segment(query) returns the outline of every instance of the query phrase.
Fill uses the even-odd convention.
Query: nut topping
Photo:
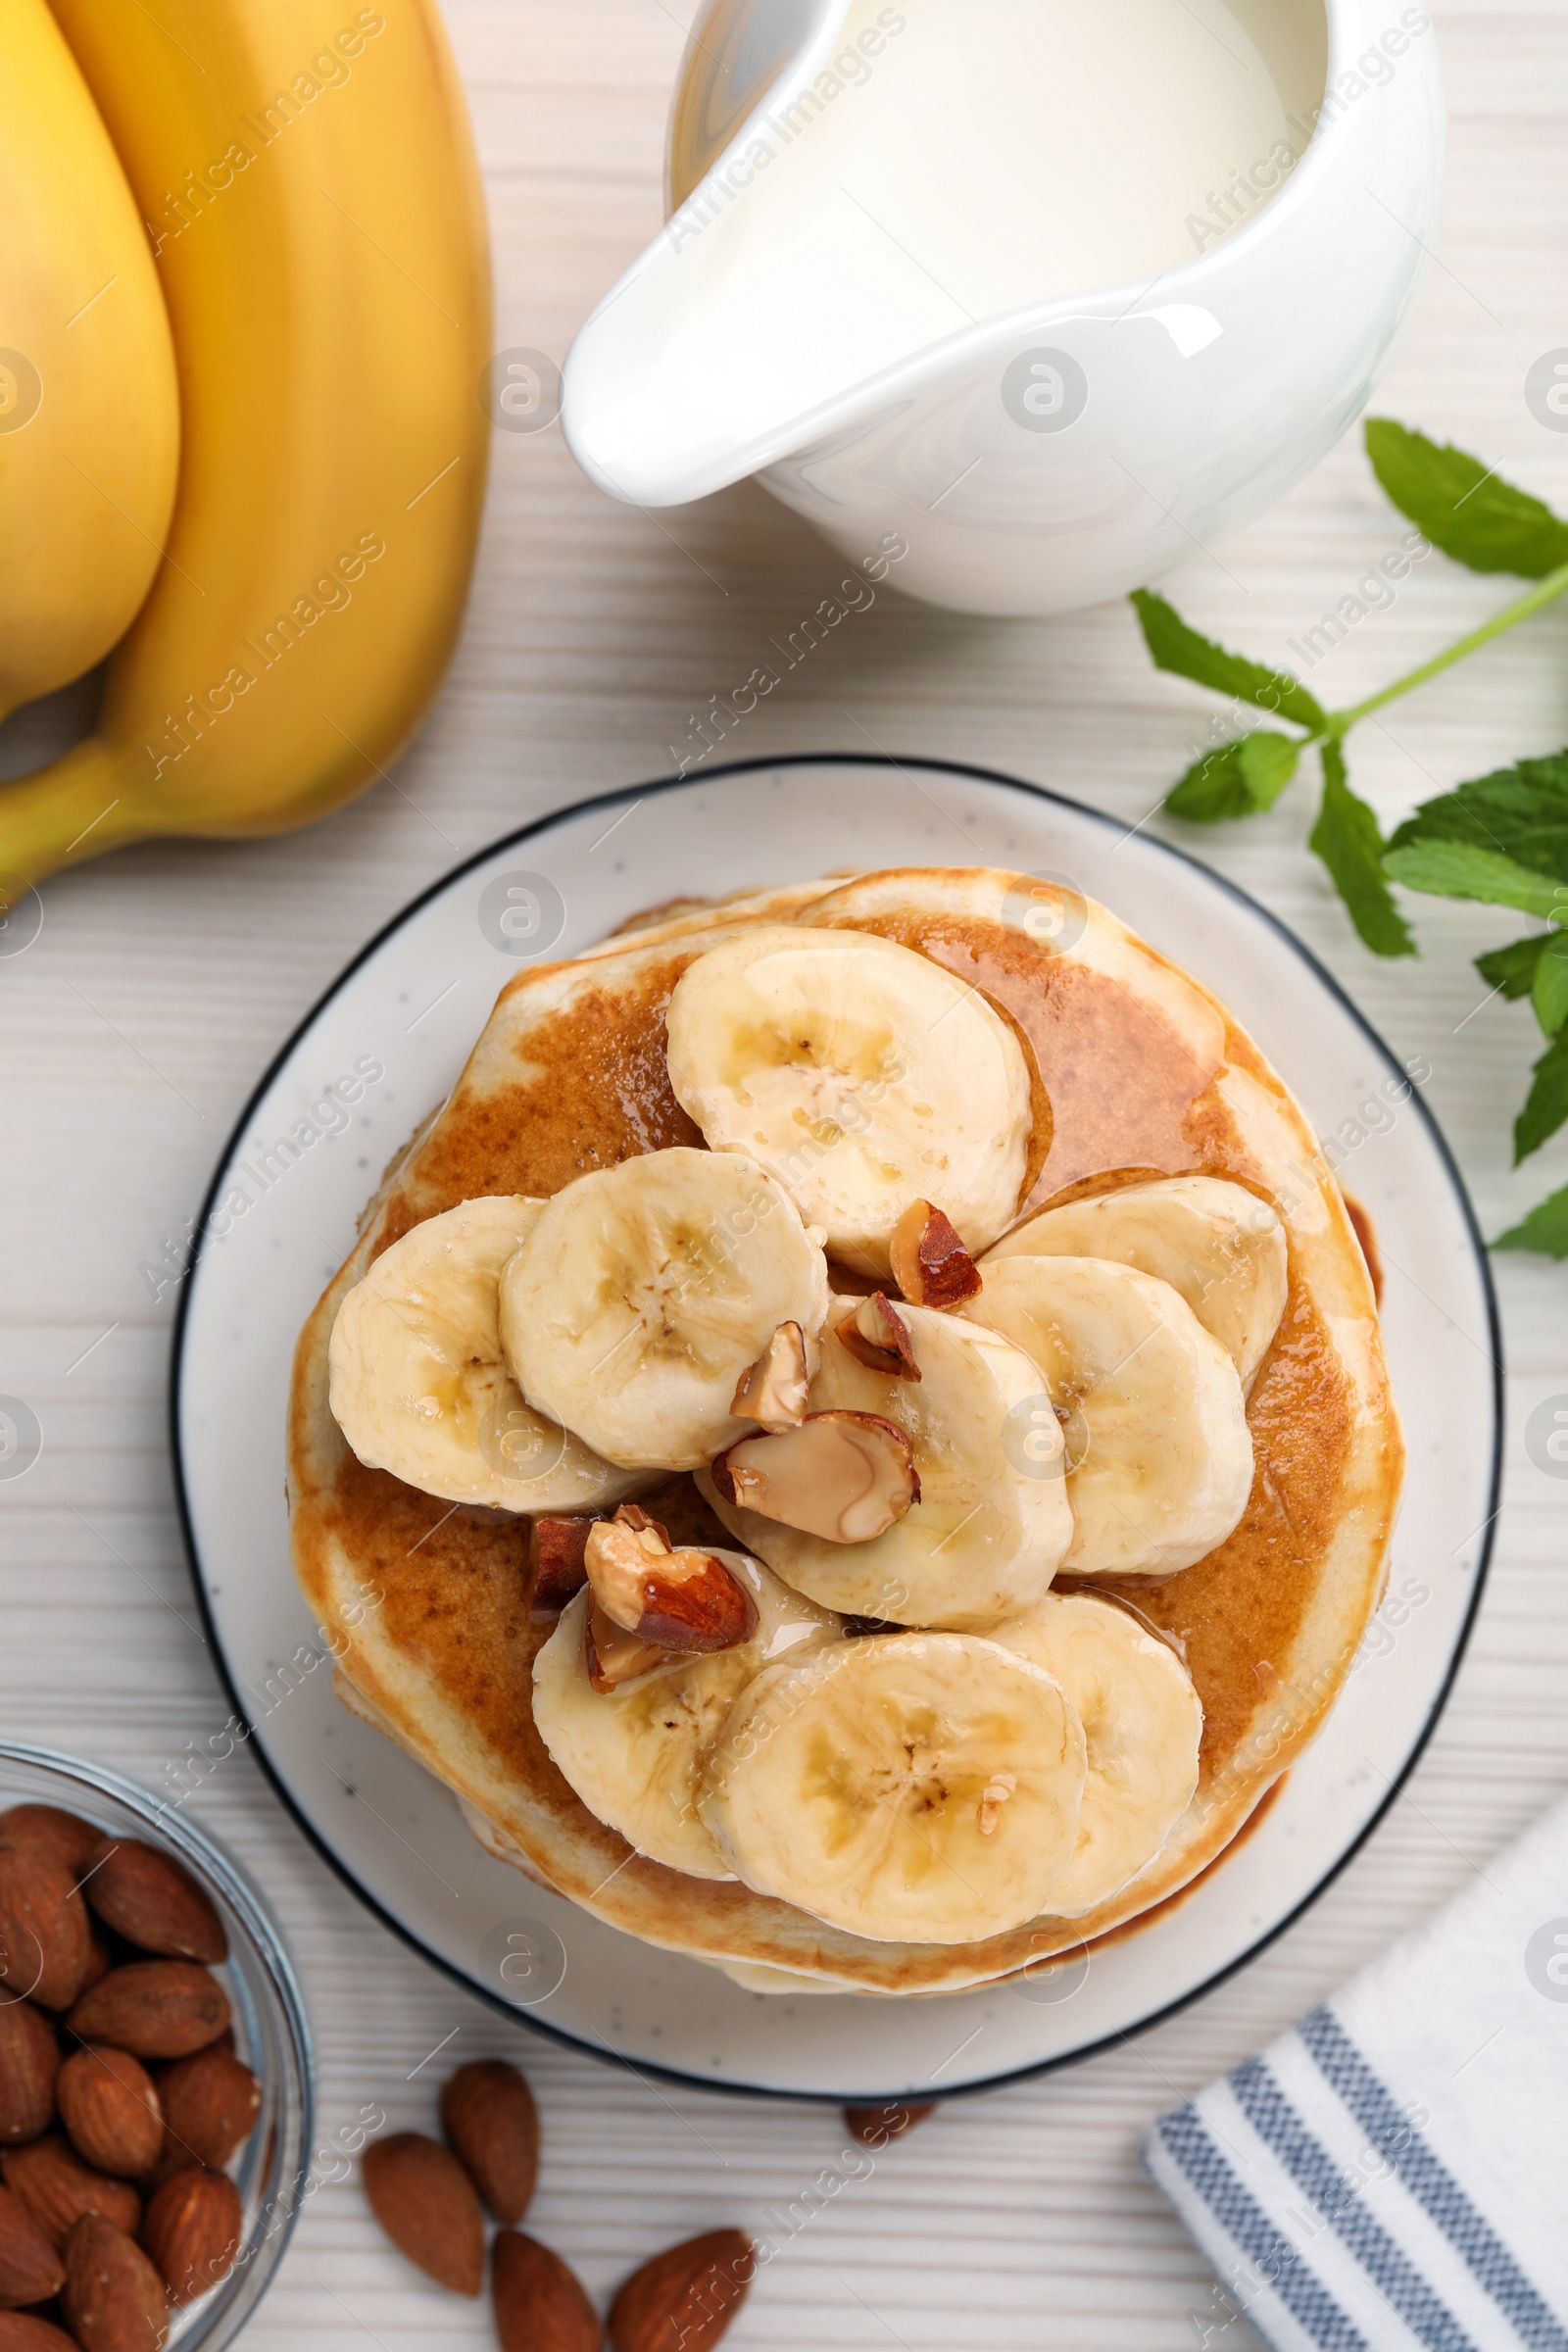
[[[585,1659],[589,1682],[596,1692],[608,1695],[624,1684],[671,1661],[674,1653],[642,1641],[639,1637],[616,1626],[597,1605],[589,1610],[585,1625]]]
[[[912,1349],[907,1322],[880,1291],[860,1300],[854,1311],[836,1326],[836,1336],[855,1359],[869,1369],[890,1377],[919,1382],[922,1376]]]
[[[762,1354],[738,1383],[730,1410],[736,1417],[755,1420],[772,1434],[801,1424],[806,1418],[809,1372],[805,1334],[799,1322],[780,1323]]]
[[[714,1486],[727,1502],[831,1542],[851,1544],[872,1541],[901,1519],[921,1496],[910,1442],[905,1430],[880,1416],[847,1409],[809,1414],[800,1429],[739,1442],[710,1465]]]
[[[613,1521],[596,1523],[585,1545],[585,1565],[596,1608],[615,1628],[661,1649],[693,1654],[729,1649],[751,1638],[758,1616],[750,1594],[720,1559],[700,1548],[671,1549],[665,1532],[634,1506],[624,1506]]]
[[[890,1240],[890,1262],[898,1286],[909,1303],[948,1312],[977,1295],[984,1286],[979,1272],[956,1228],[942,1211],[929,1201],[916,1200],[898,1222]]]
[[[590,1517],[566,1518],[536,1517],[529,1533],[528,1587],[530,1612],[539,1615],[556,1615],[566,1606],[587,1580],[584,1550],[595,1521]]]

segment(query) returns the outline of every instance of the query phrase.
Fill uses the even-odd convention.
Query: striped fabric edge
[[[1497,2233],[1404,2115],[1326,2002],[1300,2020],[1296,2032],[1323,2077],[1407,2191],[1450,2243],[1530,2352],[1568,2352],[1568,2333]]]
[[[1239,2180],[1197,2107],[1189,2102],[1157,2119],[1152,2136],[1227,2235],[1266,2282],[1266,2291],[1276,2298],[1308,2343],[1324,2352],[1375,2352],[1300,2253]],[[1248,2313],[1256,2325],[1258,2317],[1255,2309]]]
[[[1245,2117],[1360,2265],[1380,2294],[1429,2352],[1481,2352],[1453,2313],[1426,2281],[1394,2237],[1367,2210],[1360,2192],[1302,2121],[1261,2057],[1253,2057],[1232,2072],[1228,2082]]]

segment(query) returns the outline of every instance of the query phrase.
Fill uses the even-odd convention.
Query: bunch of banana
[[[0,716],[78,676],[105,655],[126,630],[153,581],[173,504],[179,434],[174,356],[164,299],[138,211],[101,118],[45,0],[9,0],[0,17]]]
[[[490,349],[488,261],[481,195],[463,98],[433,0],[393,0],[327,13],[310,0],[53,0],[53,12],[100,112],[145,222],[179,363],[180,466],[172,524],[137,516],[158,554],[150,593],[111,663],[97,733],[46,768],[0,789],[0,872],[11,886],[125,841],[158,833],[260,834],[318,817],[359,789],[392,757],[427,707],[455,640],[478,526],[489,435],[477,389]],[[115,435],[127,398],[124,376],[104,375],[94,395]]]

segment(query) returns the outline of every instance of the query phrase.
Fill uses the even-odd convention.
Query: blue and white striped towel
[[[1154,2124],[1144,2161],[1218,2272],[1229,2300],[1278,2352],[1568,2352],[1568,1805],[1561,1805],[1468,1886],[1429,1926],[1407,1936],[1272,2046]]]

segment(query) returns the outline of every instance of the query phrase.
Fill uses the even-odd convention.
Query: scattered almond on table
[[[846,2124],[853,2138],[859,2144],[878,2150],[917,2127],[934,2112],[937,2102],[920,2103],[891,2102],[880,2105],[846,2106],[843,2111]]]
[[[206,1890],[174,1857],[142,1840],[106,1837],[100,1827],[53,1806],[21,1803],[0,1814],[0,2352],[161,2352],[172,2311],[200,2297],[233,2270],[244,2230],[241,2197],[225,2169],[257,2127],[263,2086],[230,2046],[230,2001],[211,1969],[229,1956],[223,1922]]]
[[[416,2132],[402,2132],[368,2147],[363,2160],[363,2177],[368,2201],[383,2230],[402,2253],[430,2278],[457,2292],[476,2298],[483,2286],[484,2222],[474,2183],[456,2157],[439,2142]]]
[[[752,2240],[738,2229],[714,2230],[665,2250],[638,2269],[620,2287],[610,2312],[609,2333],[613,2352],[706,2352],[720,2340],[746,2294],[756,2268]]]
[[[540,2124],[532,2095],[519,2070],[503,2060],[467,2064],[446,2082],[439,2102],[448,2146],[413,2132],[368,2146],[361,2163],[368,2201],[393,2244],[427,2275],[465,2294],[478,2295],[484,2278],[484,2208],[503,2224],[491,2247],[492,2303],[501,2352],[603,2352],[607,2331],[575,2272],[554,2251],[518,2229],[537,2183]],[[622,2283],[611,2309],[608,2339],[614,2352],[709,2352],[722,2338],[752,2280],[756,2255],[746,2232],[729,2228],[683,2242],[651,2259]]]
[[[482,2061],[464,2066],[446,2084],[441,2095],[441,2115],[446,2140],[467,2172],[487,2208],[502,2224],[517,2225],[527,2211],[537,2181],[540,2134],[537,2111],[528,2083],[515,2067],[501,2061]]]

